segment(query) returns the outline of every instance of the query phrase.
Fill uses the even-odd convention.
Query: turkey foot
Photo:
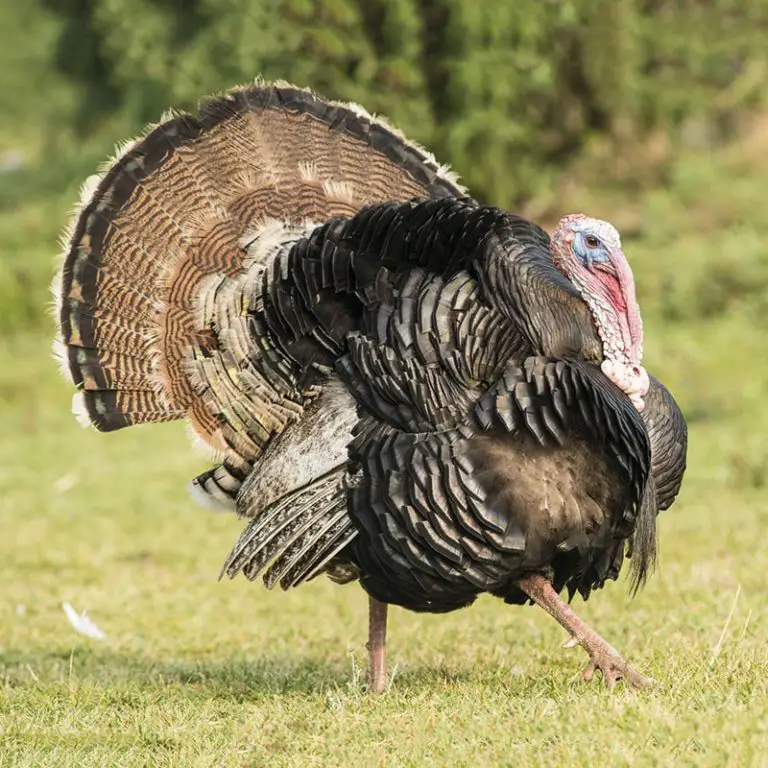
[[[625,680],[635,687],[639,688],[651,686],[654,681],[637,673],[615,649],[578,617],[568,604],[564,602],[554,590],[549,580],[539,575],[531,575],[520,580],[517,585],[535,602],[554,618],[572,635],[574,640],[586,650],[590,658],[590,662],[583,675],[585,681],[591,681],[596,670],[600,670],[607,688],[612,689],[618,680]]]
[[[369,597],[369,638],[366,646],[369,654],[367,679],[368,683],[368,691],[372,693],[382,693],[387,686],[386,651],[386,638],[388,605]]]
[[[597,643],[588,643],[588,641],[579,641],[589,654],[591,660],[583,674],[583,679],[590,682],[597,668],[601,671],[606,686],[611,690],[618,680],[627,680],[633,687],[642,688],[651,686],[656,682],[651,678],[642,676],[629,665],[623,657],[597,634],[593,633]]]

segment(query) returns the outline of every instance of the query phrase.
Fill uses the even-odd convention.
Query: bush
[[[711,164],[706,152],[740,117],[766,99],[768,0],[422,0],[28,0],[0,0],[0,13],[9,23],[0,26],[0,92],[4,96],[0,127],[0,335],[39,325],[51,328],[43,314],[56,240],[81,183],[108,154],[114,140],[128,138],[171,106],[192,109],[200,97],[261,76],[307,85],[332,98],[356,101],[383,115],[456,168],[477,198],[543,219],[569,206],[612,218],[636,191],[657,185],[661,167],[666,188],[649,196],[645,211],[616,222],[628,237],[634,227],[653,250],[634,264],[648,310],[672,323],[719,317],[745,306],[758,318],[768,309],[768,272],[762,252],[768,225],[753,183],[756,162],[767,154],[768,139],[737,155],[738,169]],[[679,223],[713,232],[708,249],[679,238]],[[672,148],[687,145],[698,153],[695,161],[668,162]],[[671,236],[678,244],[674,260],[658,259]],[[598,196],[623,203],[603,205]],[[754,136],[768,136],[763,124]]]
[[[64,23],[57,54],[58,66],[85,87],[80,118],[94,125],[103,110],[126,109],[138,123],[155,118],[170,105],[191,108],[200,96],[262,75],[310,86],[329,97],[358,101],[383,114],[457,168],[477,196],[509,208],[551,186],[555,173],[599,138],[609,136],[627,153],[640,152],[644,135],[659,127],[698,140],[727,128],[730,114],[765,97],[762,86],[768,67],[768,48],[764,43],[768,6],[767,0],[678,0],[421,0],[101,0],[42,0]]]

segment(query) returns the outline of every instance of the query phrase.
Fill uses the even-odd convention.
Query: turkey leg
[[[374,693],[382,693],[387,686],[386,651],[386,638],[388,605],[369,596],[369,638],[366,646],[369,654],[368,665],[368,691]]]
[[[582,677],[587,681],[591,680],[597,668],[601,671],[605,683],[610,690],[618,680],[625,680],[638,688],[652,685],[654,681],[637,673],[622,657],[615,649],[578,617],[566,602],[562,600],[552,586],[549,580],[540,575],[531,575],[520,580],[517,585],[541,607],[561,624],[586,651],[590,657],[590,662]]]

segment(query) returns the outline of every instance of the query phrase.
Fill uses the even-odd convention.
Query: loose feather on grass
[[[68,620],[71,625],[78,633],[95,640],[103,640],[107,639],[107,635],[102,631],[88,615],[87,612],[78,613],[68,601],[63,601],[62,607]]]

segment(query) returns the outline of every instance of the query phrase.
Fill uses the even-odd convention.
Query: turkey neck
[[[554,265],[546,233],[530,222],[507,215],[507,220],[497,229],[495,239],[486,243],[485,251],[475,264],[486,301],[509,319],[524,335],[533,352],[550,357],[581,359],[599,366],[603,358],[603,344],[596,328],[594,316],[574,286]]]

